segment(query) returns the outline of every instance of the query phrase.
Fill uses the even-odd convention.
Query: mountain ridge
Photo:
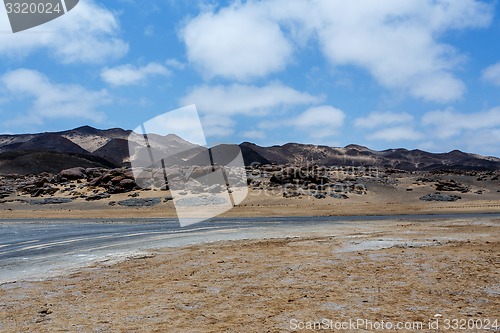
[[[132,135],[132,131],[119,128],[99,129],[89,126],[82,126],[71,130],[26,134],[14,134],[0,135],[0,173],[12,172],[16,169],[17,173],[56,172],[63,167],[89,165],[89,166],[116,167],[129,166],[131,158],[135,158],[135,155],[129,156],[127,140],[131,137],[133,141],[132,150],[145,140],[142,134]],[[379,151],[357,144],[350,144],[343,147],[332,147],[323,145],[305,144],[293,142],[265,147],[247,141],[239,144],[246,165],[259,164],[315,164],[329,166],[372,166],[399,169],[407,171],[428,171],[445,169],[466,170],[500,170],[500,158],[493,156],[486,156],[454,150],[442,153],[432,153],[418,149],[392,148]],[[184,160],[195,157],[202,151],[202,147],[192,144],[173,134],[162,135],[148,134],[148,138],[152,148],[158,153],[167,155],[182,154],[172,157],[172,162],[179,161],[179,156]],[[44,168],[43,161],[48,161],[50,155],[61,160],[59,165],[57,159],[49,161],[50,167]],[[34,167],[32,163],[28,163],[30,156],[43,163]]]

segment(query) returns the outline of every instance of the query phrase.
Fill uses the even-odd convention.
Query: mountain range
[[[143,135],[131,135],[133,131],[117,128],[102,130],[88,126],[84,126],[67,131],[32,134],[0,135],[0,174],[31,174],[45,172],[55,173],[71,167],[101,167],[112,168],[130,165],[131,157],[129,153],[129,139],[133,149],[143,139]],[[461,170],[500,170],[500,158],[483,156],[454,150],[446,153],[432,153],[416,149],[410,150],[401,148],[378,151],[362,146],[352,144],[345,147],[333,147],[294,143],[264,147],[248,142],[244,142],[239,145],[246,165],[254,163],[267,164],[295,164],[312,163],[328,166],[371,166],[393,168],[409,171],[426,171],[446,169]],[[165,136],[150,134],[148,138],[152,149],[156,154],[164,154],[168,149],[169,155],[175,151],[183,152],[170,157],[170,164],[174,164],[194,158],[205,150],[201,147],[190,143],[175,135],[171,134]]]

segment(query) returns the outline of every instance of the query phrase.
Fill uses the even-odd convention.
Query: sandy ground
[[[361,320],[357,329],[346,329],[345,332],[373,332],[368,323],[423,322],[423,329],[401,329],[400,332],[437,332],[427,327],[438,319],[440,332],[469,332],[478,330],[445,329],[446,320],[480,319],[484,325],[500,318],[500,219],[436,220],[424,222],[396,221],[369,223],[360,227],[328,228],[322,232],[295,238],[220,242],[160,250],[144,256],[112,264],[102,263],[70,275],[39,282],[19,282],[0,285],[0,332],[285,332],[296,331],[323,320],[323,324],[333,325],[351,320]],[[326,331],[341,331],[329,326]]]
[[[407,214],[485,213],[500,213],[500,192],[496,192],[496,184],[490,185],[491,189],[480,195],[473,193],[461,193],[449,192],[449,194],[458,194],[463,198],[455,202],[427,202],[419,200],[422,195],[436,192],[428,186],[417,188],[410,192],[406,191],[408,184],[402,182],[396,187],[370,186],[367,195],[350,194],[349,199],[345,200],[328,197],[324,199],[316,199],[312,197],[292,198],[283,198],[280,191],[272,192],[254,191],[250,190],[245,200],[235,207],[220,216],[227,217],[311,216],[384,215]],[[144,207],[130,208],[117,205],[111,207],[108,202],[129,199],[129,194],[117,194],[110,198],[94,202],[78,201],[63,204],[53,205],[35,206],[24,203],[16,202],[0,204],[0,219],[45,218],[176,218],[176,211],[172,201],[164,202],[152,207]],[[139,198],[157,197],[162,199],[169,194],[164,191],[137,191]]]

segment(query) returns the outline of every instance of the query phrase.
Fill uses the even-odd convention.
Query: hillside
[[[110,168],[130,165],[131,159],[143,160],[146,165],[150,155],[135,149],[145,144],[144,137],[140,135],[131,135],[133,131],[117,128],[101,130],[86,125],[72,130],[49,133],[6,135],[0,135],[0,174],[12,173],[25,174],[46,172],[56,172],[73,167],[103,167]],[[294,143],[289,143],[279,146],[264,147],[248,142],[239,144],[246,165],[256,164],[301,164],[310,163],[328,166],[372,166],[399,169],[408,171],[459,170],[500,170],[500,159],[495,157],[486,157],[454,150],[450,152],[437,154],[416,149],[410,150],[400,148],[377,151],[361,146],[353,144],[343,147],[333,147]],[[152,155],[164,157],[168,165],[183,163],[206,161],[203,155],[204,148],[190,143],[173,134],[164,135],[148,134],[148,140]],[[219,148],[214,147],[213,151],[218,154]],[[129,149],[128,141],[129,137],[132,141]],[[227,151],[227,145],[222,151]]]

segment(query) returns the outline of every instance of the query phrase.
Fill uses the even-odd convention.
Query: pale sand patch
[[[306,321],[329,319],[336,321],[362,318],[373,321],[420,321],[427,323],[437,312],[445,318],[500,318],[499,281],[500,261],[500,220],[468,220],[423,223],[404,221],[368,224],[364,228],[343,233],[337,236],[318,236],[278,239],[219,242],[155,251],[153,255],[130,259],[114,265],[97,265],[66,277],[54,278],[41,282],[7,284],[0,286],[0,332],[289,332],[291,320]]]

